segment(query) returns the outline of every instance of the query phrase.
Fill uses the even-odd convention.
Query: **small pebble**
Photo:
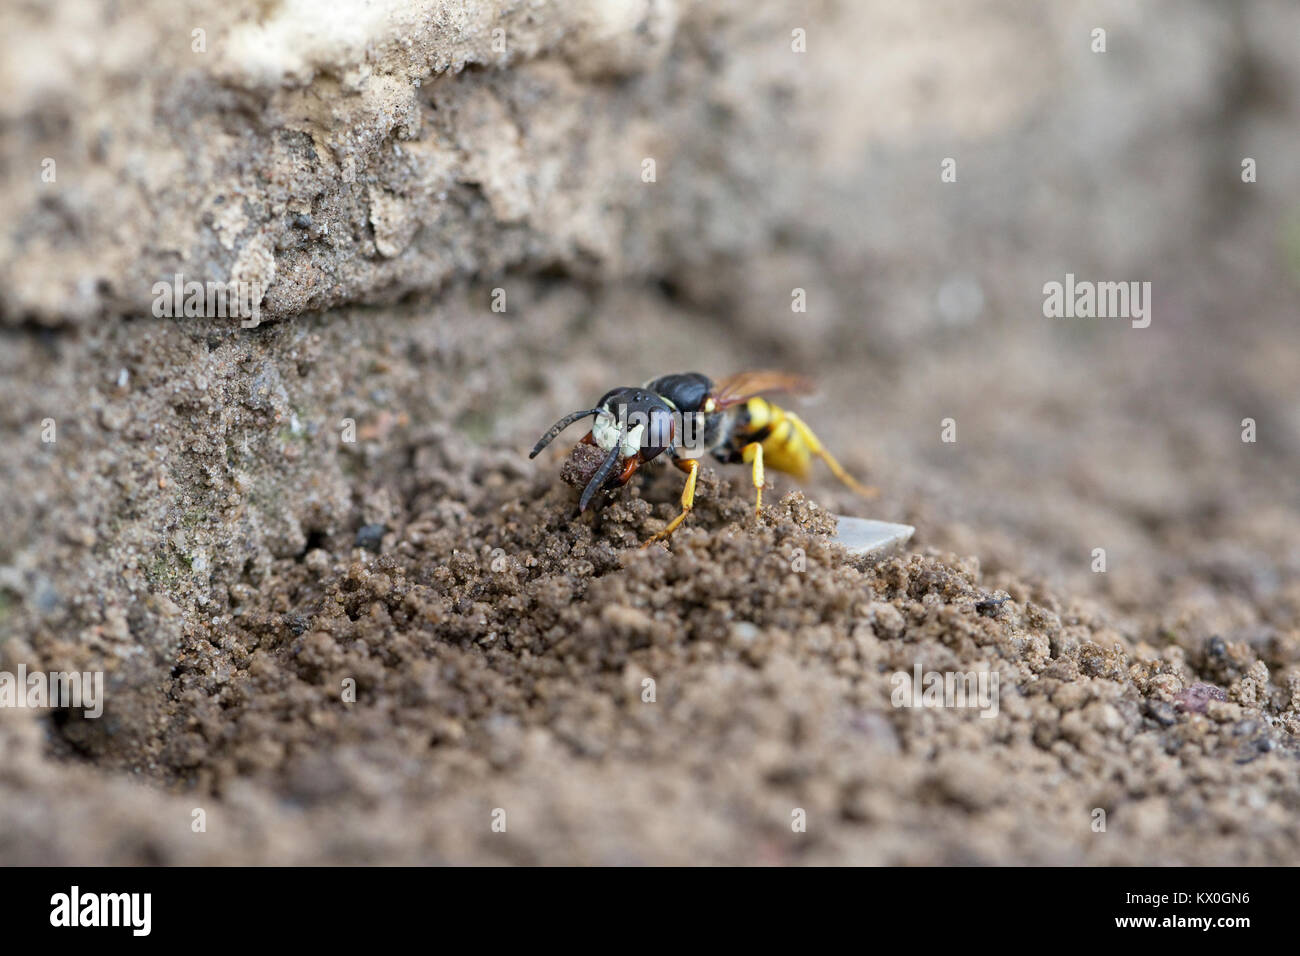
[[[380,551],[384,534],[389,530],[386,524],[380,523],[364,525],[356,534],[355,546],[376,553]]]

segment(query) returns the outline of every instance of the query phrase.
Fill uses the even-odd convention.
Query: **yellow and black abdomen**
[[[755,397],[748,400],[741,408],[731,435],[732,461],[739,461],[746,445],[756,442],[762,446],[764,463],[766,467],[794,475],[802,479],[809,476],[814,449],[809,444],[807,431],[800,420],[764,398]]]

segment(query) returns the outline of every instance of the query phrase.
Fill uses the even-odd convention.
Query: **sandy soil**
[[[1191,475],[1209,455],[1211,475],[1097,526],[1093,516],[1116,511],[1105,486],[1132,487],[1150,463],[1149,431],[1116,449],[1108,402],[1076,420],[1068,447],[972,452],[961,469],[925,461],[935,453],[920,440],[911,457],[881,455],[874,435],[830,402],[805,409],[853,466],[886,489],[869,508],[827,478],[800,495],[779,478],[757,523],[745,473],[705,469],[698,507],[667,550],[636,545],[674,514],[679,481],[670,468],[634,485],[597,518],[572,519],[576,492],[557,478],[563,450],[529,463],[523,451],[576,393],[599,394],[605,364],[564,368],[573,332],[572,295],[542,294],[528,319],[477,319],[472,334],[414,314],[309,320],[263,332],[265,364],[253,380],[278,382],[269,398],[248,387],[231,341],[198,340],[174,325],[159,325],[143,355],[135,327],[116,331],[87,366],[114,368],[126,362],[139,386],[112,432],[108,403],[83,439],[99,445],[120,496],[157,505],[159,479],[194,484],[182,465],[236,459],[230,476],[191,507],[217,509],[199,520],[174,507],[156,519],[170,530],[161,553],[102,543],[65,529],[60,546],[124,578],[137,596],[99,624],[55,581],[54,606],[5,644],[6,661],[110,668],[110,711],[99,721],[4,712],[7,858],[150,861],[889,862],[1233,862],[1289,861],[1297,846],[1298,556],[1278,524],[1277,450],[1226,462],[1240,442],[1226,409],[1187,384],[1169,403],[1200,420],[1225,419],[1173,453]],[[925,669],[966,671],[986,663],[1000,674],[1000,711],[895,709],[891,675]],[[848,558],[828,542],[829,510],[911,520],[916,551],[876,564]],[[316,524],[268,530],[279,555],[240,551],[240,532],[266,511],[258,466],[277,475],[276,493],[300,496],[319,515]],[[152,421],[193,422],[182,454],[122,475],[120,437]],[[359,424],[355,447],[328,425],[346,417],[348,394],[386,388],[393,412]],[[83,440],[74,426],[42,472],[47,495],[71,494],[87,483],[66,447]],[[671,327],[695,325],[651,292],[597,305]],[[903,412],[917,382],[863,415],[884,432],[922,429]],[[998,488],[999,474],[1050,459],[1038,484],[1009,502]],[[493,395],[515,443],[475,437],[474,414]],[[1093,467],[1102,488],[1086,494],[1068,488],[1092,456],[1126,454],[1121,474]],[[313,354],[348,349],[348,378],[315,388]],[[1047,557],[1035,572],[1000,524],[1009,510]],[[979,495],[936,501],[932,488],[990,471]],[[148,375],[148,360],[184,350],[186,369],[166,380]],[[1090,546],[1114,542],[1106,575],[1092,575]],[[1221,687],[1225,700],[1197,700],[1198,680]],[[66,357],[46,356],[47,367],[81,379]],[[139,634],[158,650],[152,656],[124,653]],[[209,813],[206,834],[189,830],[194,808]],[[422,374],[426,354],[456,375]],[[506,810],[507,833],[492,832],[493,811]],[[356,681],[356,703],[343,702],[344,680]],[[792,811],[802,809],[807,832],[791,830]],[[1107,814],[1106,833],[1093,832],[1094,810]],[[123,772],[150,785],[122,791]],[[231,551],[197,570],[195,556]],[[1236,467],[1232,482],[1216,484],[1215,471]]]

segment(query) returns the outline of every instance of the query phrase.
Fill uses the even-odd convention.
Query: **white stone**
[[[855,518],[836,515],[837,529],[832,541],[843,546],[852,555],[863,555],[880,554],[905,544],[913,535],[915,530],[913,526],[876,520]]]

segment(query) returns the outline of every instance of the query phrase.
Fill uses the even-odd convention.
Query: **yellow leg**
[[[692,509],[696,486],[696,480],[700,465],[698,459],[687,459],[683,461],[677,461],[673,463],[687,472],[686,483],[681,498],[682,512],[670,522],[667,527],[653,536],[643,543],[642,548],[648,547],[653,541],[665,539],[672,534],[685,519]]]
[[[756,499],[755,514],[757,518],[761,513],[762,493],[765,482],[762,445],[756,441],[745,446],[742,450],[743,462],[752,463],[752,473],[753,483],[756,489]]]
[[[849,475],[832,455],[826,450],[806,423],[795,414],[787,411],[785,415],[807,445],[810,453],[822,459],[837,479],[863,497],[873,497],[879,493],[879,489],[862,485]]]

